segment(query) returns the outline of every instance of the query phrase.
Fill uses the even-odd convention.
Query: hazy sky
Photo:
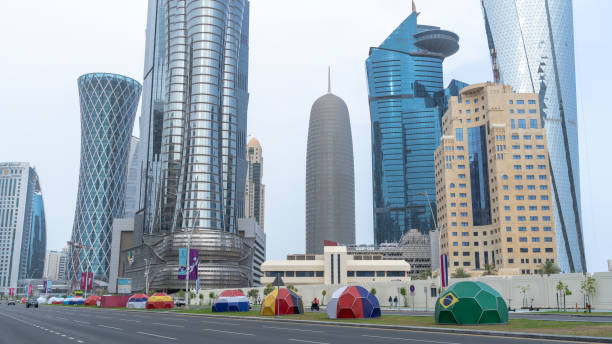
[[[332,91],[346,101],[350,112],[355,154],[357,243],[371,243],[373,239],[372,224],[370,126],[364,62],[370,46],[378,46],[411,12],[409,0],[251,0],[249,134],[258,138],[263,147],[266,196],[265,224],[269,259],[281,259],[285,254],[304,252],[305,202],[305,162],[308,119],[311,105],[327,88],[327,65],[332,67]],[[142,81],[147,0],[32,0],[28,1],[1,1],[0,11],[0,161],[28,161],[36,167],[41,179],[47,216],[48,248],[59,249],[69,240],[72,228],[78,181],[80,130],[77,77],[88,72],[114,72]],[[612,51],[609,42],[608,14],[612,12],[612,0],[575,0],[574,5],[575,39],[583,221],[589,271],[607,270],[606,259],[612,259],[612,227],[606,214],[611,209],[610,154],[606,144],[612,123],[609,97]],[[460,51],[445,61],[445,83],[454,78],[471,84],[491,80],[490,64],[479,0],[417,0],[419,23],[440,26],[460,36]]]

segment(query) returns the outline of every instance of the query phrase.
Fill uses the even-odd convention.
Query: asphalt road
[[[26,309],[23,305],[9,306],[2,304],[0,308],[0,343],[42,343],[46,344],[73,343],[98,343],[102,344],[115,343],[195,343],[218,344],[239,343],[286,344],[362,344],[377,343],[388,344],[397,343],[452,344],[467,343],[471,344],[512,343],[541,343],[547,341],[485,336],[446,334],[430,332],[360,328],[330,325],[278,322],[253,319],[246,320],[147,312],[133,312],[112,310],[43,306],[37,309]]]
[[[565,315],[561,314],[543,314],[535,312],[509,312],[509,319],[528,319],[544,321],[558,321],[581,322],[591,322],[612,323],[612,316],[599,316],[595,315],[591,316],[582,316],[569,314]],[[394,314],[414,316],[433,316],[434,312],[401,310],[393,310],[385,309],[381,312],[384,314]]]

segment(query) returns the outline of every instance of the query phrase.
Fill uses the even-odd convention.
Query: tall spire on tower
[[[331,68],[332,67],[328,66],[328,93],[331,93]]]
[[[414,0],[412,0],[412,12],[417,12],[416,7]]]

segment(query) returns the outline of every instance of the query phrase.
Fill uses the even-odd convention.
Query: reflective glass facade
[[[557,236],[559,267],[566,272],[579,272],[586,271],[586,266],[581,221],[576,99],[572,0],[540,0],[510,1],[482,0],[487,35],[492,59],[494,76],[497,81],[512,86],[515,92],[539,93],[542,120],[547,134],[555,212],[554,216]]]
[[[97,279],[108,279],[113,218],[123,217],[130,140],[142,85],[134,80],[121,75],[102,73],[81,75],[78,80],[81,117],[81,152],[79,182],[74,223],[71,241],[87,247],[82,249],[72,248],[69,265],[69,276],[75,281],[80,272],[87,270],[94,273]]]
[[[487,155],[487,138],[486,125],[467,128],[468,136],[468,145],[469,155],[470,173],[473,225],[476,226],[482,226],[491,224],[490,194]],[[458,136],[456,136],[456,141],[461,141]]]
[[[413,12],[380,46],[371,48],[366,63],[371,118],[374,222],[374,240],[376,244],[399,241],[403,233],[414,228],[424,233],[435,228],[434,221],[436,211],[434,153],[439,143],[441,132],[440,126],[441,108],[445,101],[442,66],[443,60],[458,50],[458,35],[433,26],[417,25],[417,13]],[[431,202],[432,215],[427,202]]]
[[[33,196],[31,222],[29,241],[29,248],[27,252],[27,259],[26,278],[31,279],[37,279],[43,277],[46,249],[46,224],[43,199],[38,182]]]

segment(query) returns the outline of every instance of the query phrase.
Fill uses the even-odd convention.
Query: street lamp
[[[192,228],[186,227],[183,231],[187,233],[188,237],[187,242],[187,269],[185,279],[186,286],[185,289],[186,293],[185,298],[185,305],[186,309],[189,309],[189,283],[190,279],[189,276],[191,268],[190,254],[190,250],[193,231],[196,229],[194,224],[190,227]],[[181,212],[182,220],[185,221],[184,213],[182,207],[180,210]],[[198,218],[200,211],[198,210],[196,214],[195,218]]]
[[[420,192],[417,194],[423,196],[427,199],[428,205],[434,226],[438,236],[438,248],[440,256],[442,254],[441,247],[441,233],[437,225],[436,217],[435,217],[431,203],[427,192],[425,190],[424,192]],[[443,268],[440,264],[440,274],[439,272],[440,280],[440,285],[442,289],[442,268]],[[438,259],[441,257],[437,257]],[[432,261],[432,265],[433,267],[433,263]]]
[[[145,282],[146,294],[149,295],[149,282],[150,268],[152,260],[152,258],[146,258],[144,259],[145,263],[145,276],[146,280]]]

